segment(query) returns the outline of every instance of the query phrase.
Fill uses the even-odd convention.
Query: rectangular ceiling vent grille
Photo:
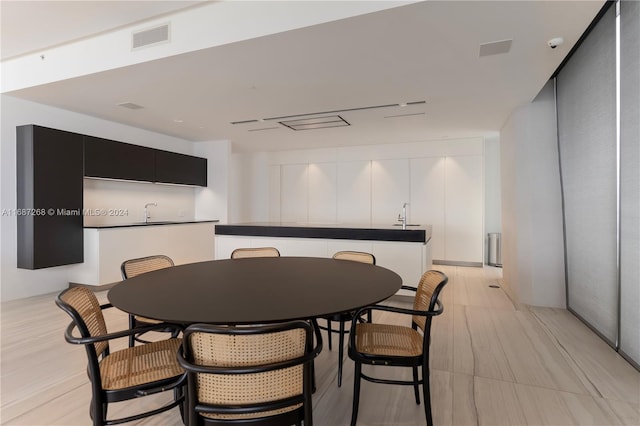
[[[485,43],[480,45],[479,53],[479,57],[501,54],[509,53],[513,40],[509,40],[505,40],[493,42]]]
[[[168,23],[160,26],[132,33],[132,48],[133,50],[158,44],[168,42],[170,34],[170,25]]]

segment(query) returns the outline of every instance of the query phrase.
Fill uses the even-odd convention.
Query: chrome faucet
[[[402,223],[402,228],[405,229],[406,229],[407,221],[407,215],[406,208],[409,203],[405,202],[403,205],[402,210],[402,214],[399,214],[398,217],[398,221]]]
[[[151,203],[149,203],[145,204],[144,211],[145,221],[143,222],[147,223],[150,218],[150,216],[148,208],[150,206],[157,206],[157,203],[155,202]]]

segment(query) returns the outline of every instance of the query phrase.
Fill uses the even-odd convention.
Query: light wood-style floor
[[[503,290],[488,287],[499,283],[502,270],[494,268],[439,267],[451,278],[443,294],[445,313],[434,321],[432,344],[432,399],[435,425],[640,425],[640,374],[571,314],[562,309],[515,307]],[[1,422],[7,425],[90,425],[88,410],[90,395],[84,348],[66,344],[62,334],[70,319],[53,304],[54,295],[45,295],[1,304]],[[325,341],[325,347],[316,364],[317,390],[313,397],[315,425],[340,426],[349,424],[353,381],[353,363],[346,357],[343,386],[338,389],[336,378],[337,350],[329,351]],[[415,405],[411,388],[363,382],[358,425],[425,425],[423,407]],[[109,411],[118,417],[143,404],[150,407],[162,397],[158,395],[120,404]],[[136,423],[142,425],[181,425],[180,418],[177,409]],[[112,308],[106,319],[112,331],[127,327],[126,315]],[[408,377],[408,371],[392,370],[391,375]],[[389,321],[387,314],[375,318]],[[403,304],[407,302],[395,300],[389,303]],[[102,293],[99,298],[106,301],[106,294]]]

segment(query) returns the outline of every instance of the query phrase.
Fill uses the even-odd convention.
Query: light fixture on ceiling
[[[307,130],[337,127],[345,127],[351,125],[339,115],[331,115],[329,116],[325,116],[312,118],[284,121],[280,121],[279,123],[293,130],[299,131],[302,130]]]
[[[116,105],[118,105],[118,106],[133,110],[141,109],[145,108],[143,106],[136,104],[132,102],[123,102]]]
[[[419,112],[417,113],[400,114],[394,115],[384,116],[384,118],[393,118],[406,117],[417,116],[426,115],[426,113],[424,112]]]
[[[337,114],[347,112],[367,110],[385,108],[387,108],[425,104],[427,100],[416,101],[399,103],[378,105],[360,107],[341,109],[338,110],[322,111],[307,113],[302,113],[283,116],[269,117],[258,119],[243,120],[230,122],[233,125],[237,125],[276,120],[280,122],[282,120],[310,116],[314,116],[328,114]]]

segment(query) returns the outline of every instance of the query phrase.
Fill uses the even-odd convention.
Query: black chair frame
[[[177,324],[162,323],[164,327],[156,328],[150,331],[154,331],[166,333],[170,333],[172,338],[178,337],[183,328],[181,325]],[[167,256],[163,255],[154,255],[141,258],[130,259],[123,262],[120,267],[122,279],[126,280],[129,278],[126,271],[126,262],[142,260],[149,258],[155,258],[160,257],[165,258],[173,264],[173,260]],[[145,327],[152,324],[137,319],[135,315],[131,314],[128,314],[129,326],[130,329]],[[129,336],[129,347],[133,347],[136,341],[137,342],[145,344],[151,342],[140,337],[147,331],[138,333]]]
[[[313,361],[318,355],[322,348],[321,338],[316,340],[316,346],[313,348],[314,334],[318,337],[317,327],[306,321],[290,321],[292,322],[253,326],[219,326],[207,324],[194,324],[184,329],[183,344],[178,355],[178,362],[187,372],[187,416],[189,426],[212,425],[250,425],[271,426],[296,424],[300,426],[304,420],[304,426],[312,426],[312,410],[311,399],[313,376]],[[238,367],[221,367],[200,365],[192,363],[192,355],[189,350],[189,336],[196,332],[208,333],[212,332],[231,335],[248,335],[265,334],[295,329],[302,328],[306,331],[305,355],[287,361],[259,365]],[[222,374],[252,374],[266,372],[290,367],[303,364],[303,395],[262,403],[236,405],[206,404],[197,402],[197,373]],[[198,415],[197,413],[228,414],[240,414],[257,413],[287,407],[302,402],[301,408],[275,416],[243,419],[214,419]]]
[[[140,328],[120,331],[92,337],[81,315],[71,306],[60,298],[64,292],[56,297],[55,303],[74,319],[65,330],[65,340],[70,344],[84,345],[88,358],[87,372],[92,386],[92,396],[90,414],[94,425],[114,425],[138,420],[164,412],[180,405],[181,414],[184,408],[185,398],[184,388],[186,384],[186,373],[180,375],[177,379],[173,378],[162,380],[127,388],[114,390],[103,390],[99,364],[99,360],[109,355],[110,350],[108,345],[102,353],[98,354],[95,347],[95,343],[131,336],[132,334],[152,331],[160,327],[166,328],[166,324],[145,326]],[[123,418],[107,420],[108,403],[118,402],[146,396],[166,391],[174,390],[174,401],[159,408]],[[112,304],[108,303],[99,305],[101,310],[112,308]],[[81,337],[74,336],[73,331],[77,328]]]
[[[334,315],[323,317],[327,323],[326,327],[318,325],[319,328],[327,331],[328,341],[328,346],[329,350],[332,350],[332,333],[336,333],[339,335],[338,360],[338,387],[341,387],[342,381],[344,350],[344,336],[350,332],[344,325],[351,322],[354,318],[355,311],[350,311],[336,314]],[[366,311],[366,321],[364,318],[364,313],[356,317],[361,322],[372,322],[372,314],[371,310],[367,308]],[[373,260],[373,265],[377,264],[375,256],[369,253],[361,252],[353,252],[369,255]],[[334,321],[339,323],[339,328],[337,329],[333,328],[332,323]],[[348,262],[352,260],[344,260]]]
[[[360,391],[360,379],[379,384],[406,385],[413,386],[416,404],[420,404],[419,386],[423,387],[424,404],[427,426],[433,426],[430,393],[429,352],[431,325],[433,317],[440,315],[443,311],[443,305],[439,299],[439,295],[449,279],[443,274],[444,278],[434,290],[429,306],[429,310],[425,311],[381,305],[376,305],[359,309],[352,320],[348,352],[350,358],[355,361],[353,406],[352,411],[351,426],[355,426],[357,421]],[[425,316],[425,322],[423,339],[422,354],[414,357],[404,356],[392,356],[370,355],[356,351],[356,328],[359,316],[363,314],[368,310],[373,310],[390,312],[414,316]],[[413,381],[374,378],[362,373],[362,364],[408,367],[413,369]],[[401,289],[417,292],[417,287],[403,285]],[[418,325],[412,320],[411,328],[418,330]],[[422,378],[418,378],[418,367],[422,367]]]

